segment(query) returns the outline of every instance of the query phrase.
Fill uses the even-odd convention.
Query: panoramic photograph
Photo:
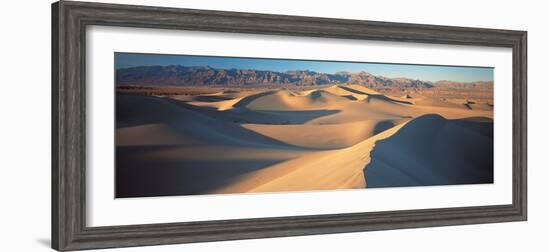
[[[436,186],[493,183],[493,68],[484,66],[452,66],[316,60],[132,53],[116,52],[115,57],[115,198],[244,193],[310,191],[425,186]]]

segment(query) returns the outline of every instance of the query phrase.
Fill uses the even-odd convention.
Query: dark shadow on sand
[[[376,124],[374,128],[374,135],[378,134],[382,132],[395,126],[396,124],[391,120],[385,120],[387,121],[382,121]]]
[[[186,195],[207,194],[213,190],[229,184],[239,177],[251,172],[276,164],[286,160],[193,160],[181,159],[177,160],[147,158],[145,154],[166,150],[172,148],[183,148],[180,146],[138,146],[134,147],[116,147],[116,153],[117,157],[116,162],[116,198]]]
[[[370,103],[371,99],[380,99],[380,100],[392,102],[404,104],[409,104],[409,105],[413,104],[412,102],[404,101],[393,99],[387,96],[380,94],[370,94],[357,90],[348,87],[342,86],[338,86],[341,88],[347,91],[354,93],[363,95],[367,95],[366,101]]]
[[[242,104],[232,109],[223,111],[219,111],[214,108],[208,107],[195,106],[184,102],[170,99],[166,99],[166,101],[190,110],[195,111],[208,116],[214,119],[222,121],[240,124],[268,124],[277,125],[302,124],[315,119],[331,115],[341,112],[341,110],[328,109],[314,110],[255,110],[247,108],[246,106]],[[260,95],[266,95],[263,93],[259,94]]]
[[[193,100],[195,101],[204,102],[216,102],[228,100],[234,99],[233,98],[221,96],[210,96],[207,95],[203,96],[195,96]]]
[[[493,183],[493,120],[488,118],[469,118],[457,120],[448,120],[438,115],[425,115],[411,121],[392,136],[386,139],[376,142],[371,154],[371,161],[364,169],[367,188],[439,185],[476,184]]]

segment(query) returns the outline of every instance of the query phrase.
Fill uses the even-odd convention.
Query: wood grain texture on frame
[[[425,227],[513,221],[525,221],[527,217],[527,31],[517,31],[413,24],[290,16],[137,6],[64,1],[52,4],[52,248],[59,250],[73,250],[183,243],[195,242],[258,238]],[[513,202],[509,205],[357,213],[194,222],[100,227],[86,227],[85,171],[86,167],[85,90],[85,28],[89,25],[97,25],[226,32],[371,40],[468,45],[513,48]]]

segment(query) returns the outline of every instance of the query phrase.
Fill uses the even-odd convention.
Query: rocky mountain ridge
[[[243,69],[219,69],[206,66],[196,66],[188,67],[180,65],[169,65],[167,66],[142,66],[117,69],[116,74],[116,82],[117,86],[205,86],[218,85],[236,86],[259,85],[291,85],[304,86],[345,83],[350,84],[358,84],[373,88],[408,88],[421,89],[430,88],[439,85],[450,85],[458,87],[467,85],[467,83],[444,81],[440,81],[435,83],[407,78],[389,78],[381,76],[376,76],[364,71],[356,73],[346,72],[339,72],[332,74],[322,73],[306,70],[296,70],[281,72],[261,70]],[[484,83],[476,81],[475,85],[480,85]]]

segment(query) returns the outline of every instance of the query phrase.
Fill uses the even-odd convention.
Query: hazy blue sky
[[[339,71],[356,72],[365,71],[375,75],[379,75],[392,78],[399,77],[403,77],[427,81],[449,80],[466,82],[477,81],[493,81],[493,68],[485,67],[468,67],[421,65],[399,64],[369,63],[336,62],[332,61],[318,61],[252,58],[201,56],[173,55],[130,53],[115,53],[115,64],[117,69],[137,66],[168,65],[199,66],[209,66],[213,68],[232,69],[244,69],[267,70],[281,72],[292,70],[309,70],[324,73],[332,74]]]

